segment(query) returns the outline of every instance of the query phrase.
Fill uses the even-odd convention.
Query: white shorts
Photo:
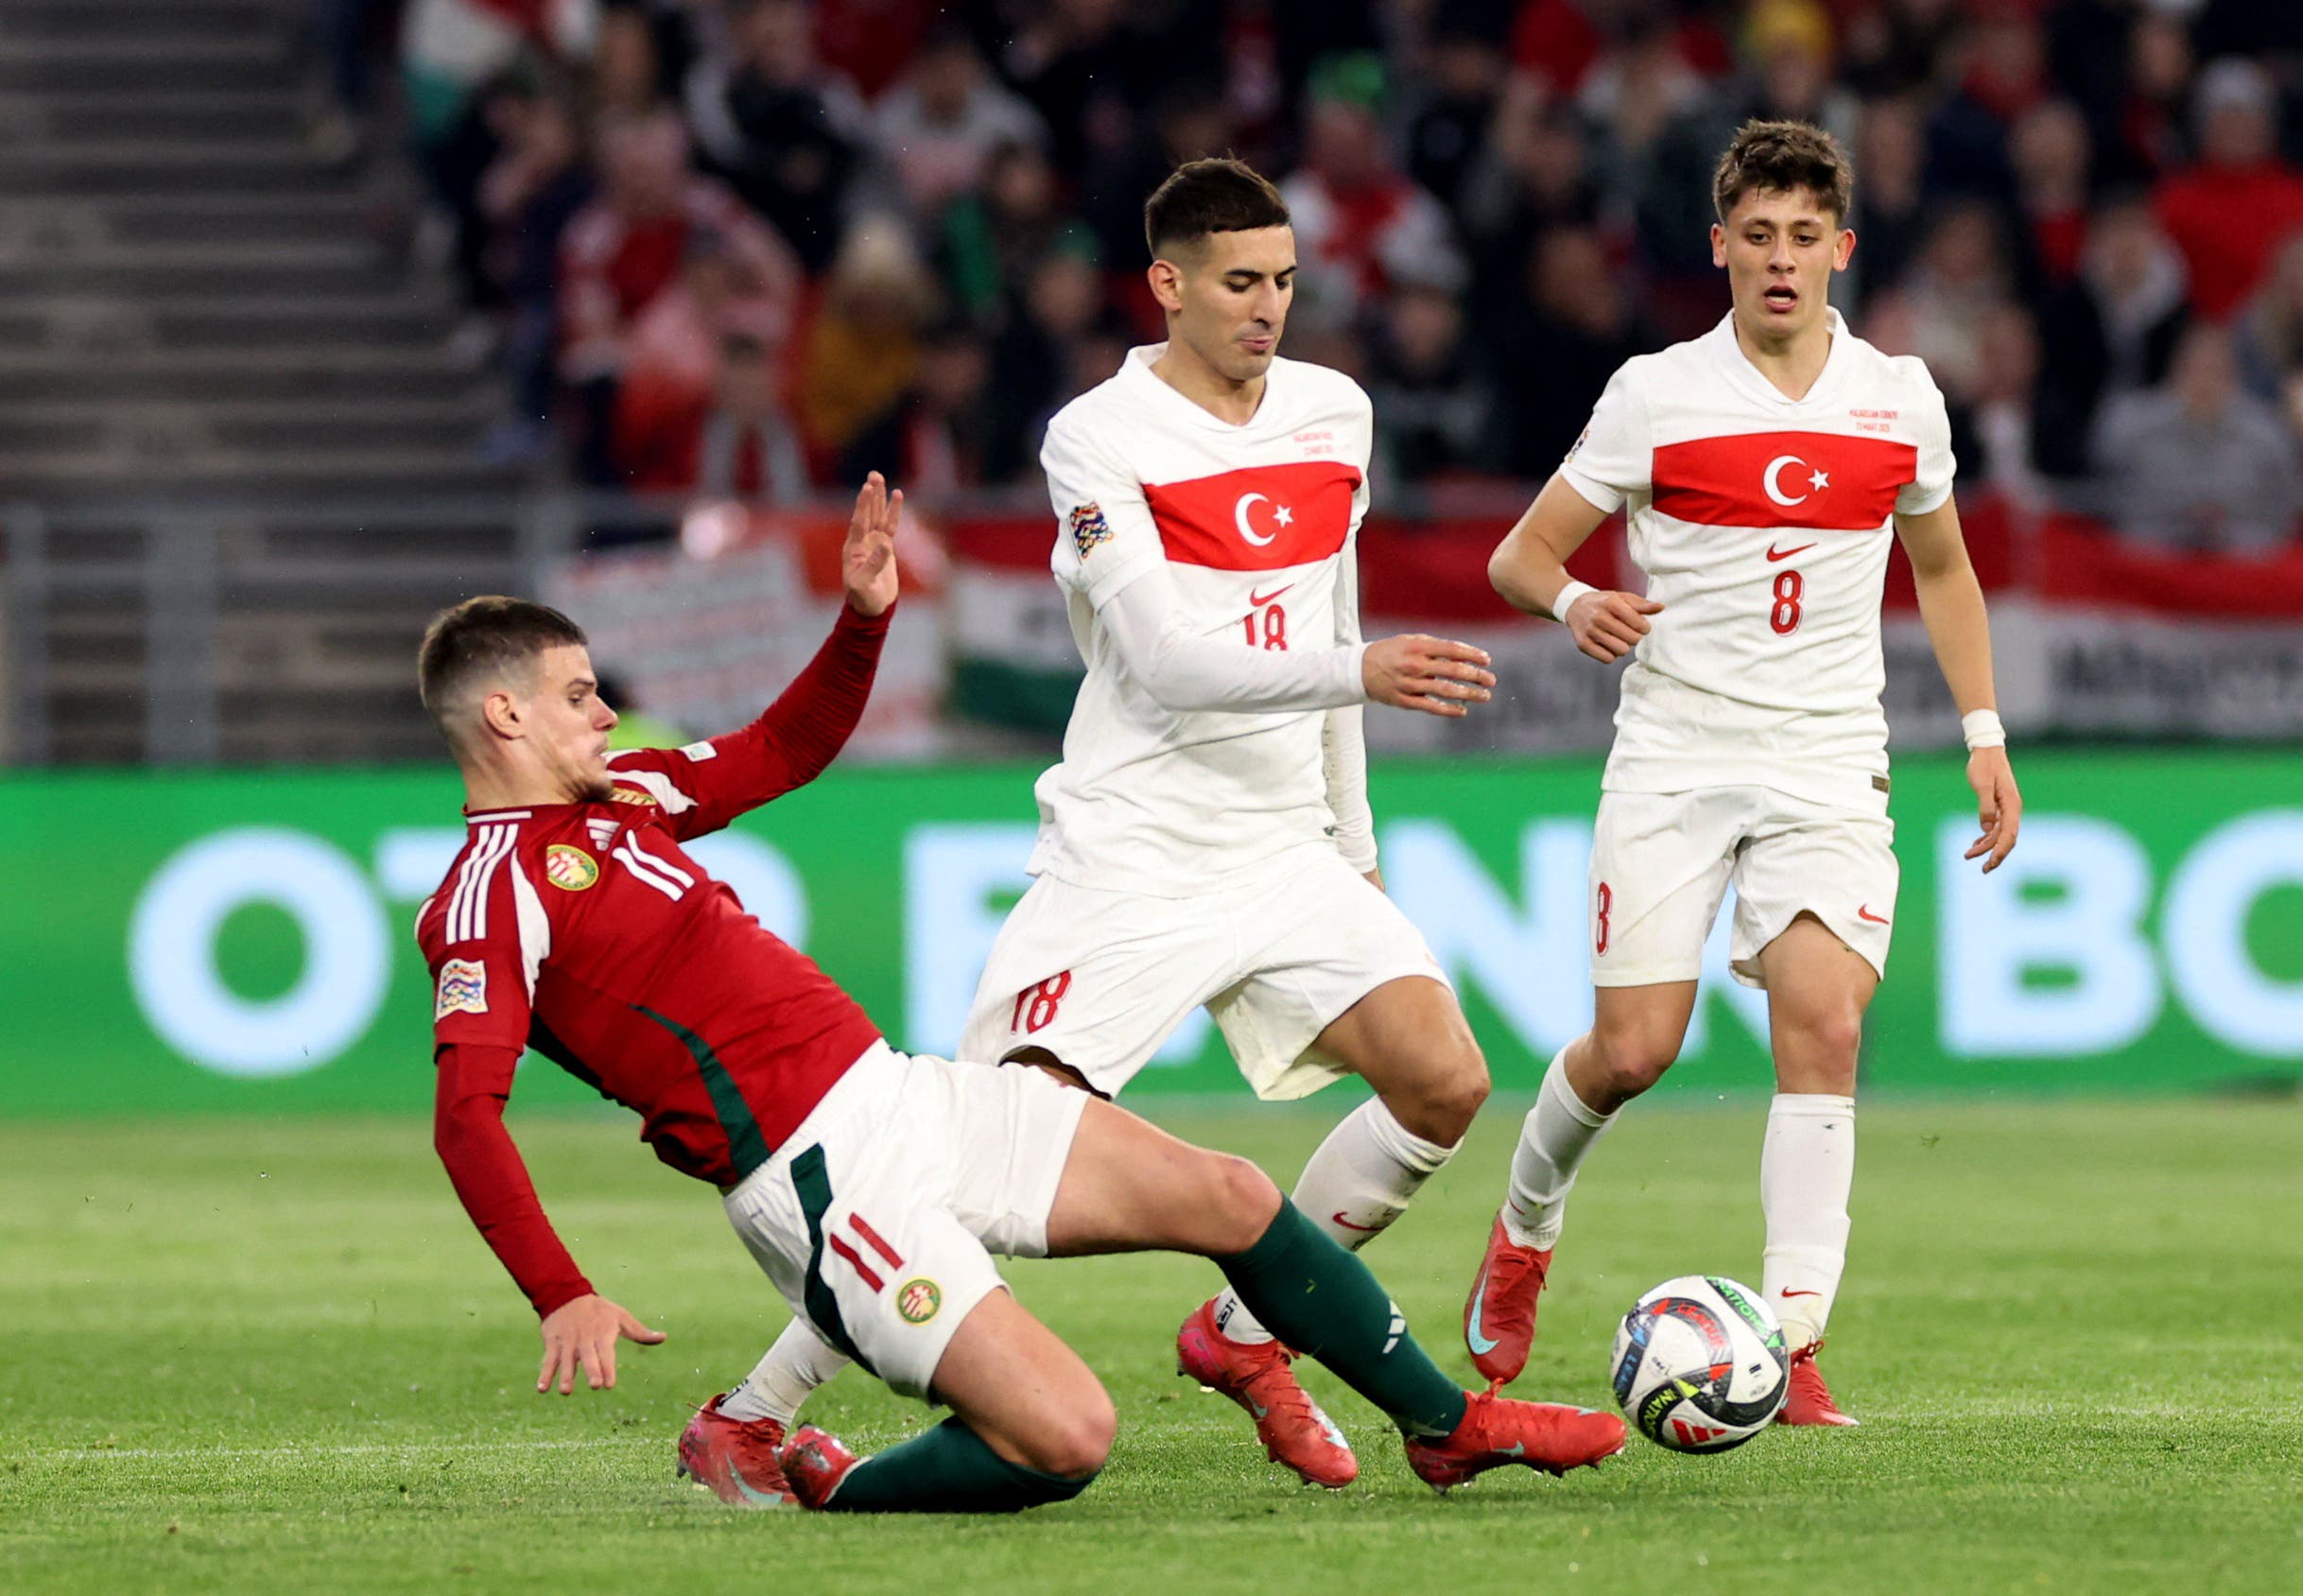
[[[1885,816],[1818,804],[1763,787],[1739,786],[1662,794],[1605,791],[1595,824],[1588,898],[1592,983],[1598,986],[1633,986],[1699,979],[1704,946],[1731,881],[1737,894],[1729,968],[1743,985],[1764,986],[1758,955],[1802,912],[1811,913],[1883,977],[1900,874],[1892,847],[1893,824]]]
[[[1047,1223],[1086,1098],[1036,1069],[990,1067],[898,1053],[881,1041],[860,1057],[770,1160],[724,1196],[724,1206],[737,1234],[791,1308],[830,1343],[903,1394],[926,1398],[944,1349],[970,1310],[1002,1282],[989,1254],[1038,1258],[1047,1252]]]
[[[1447,983],[1422,937],[1395,902],[1325,847],[1293,851],[1211,892],[1184,898],[1162,898],[1081,886],[1047,875],[1037,878],[1009,915],[987,960],[960,1050],[963,1058],[997,1061],[1023,1048],[1042,1048],[1082,1075],[1099,1094],[1114,1097],[1136,1075],[1191,1009],[1205,1005],[1250,1085],[1266,1101],[1300,1098],[1346,1072],[1312,1045],[1323,1031],[1368,993],[1394,979],[1416,975]]]

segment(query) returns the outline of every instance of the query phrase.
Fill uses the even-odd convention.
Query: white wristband
[[[1570,578],[1551,601],[1550,608],[1552,618],[1565,625],[1569,607],[1584,595],[1598,591],[1588,583]]]
[[[1971,751],[1986,748],[1999,748],[2006,746],[2007,738],[2005,729],[1998,713],[1994,709],[1985,708],[1970,712],[1962,718],[1962,728],[1966,747]]]

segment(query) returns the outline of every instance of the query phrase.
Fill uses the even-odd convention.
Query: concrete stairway
[[[450,344],[460,312],[442,274],[409,256],[405,198],[415,186],[391,151],[349,164],[320,160],[305,137],[312,69],[297,46],[305,0],[0,0],[0,504],[19,505],[9,554],[12,757],[83,760],[376,757],[427,748],[407,679],[416,627],[439,602],[515,581],[512,483],[476,448],[503,402],[496,385]],[[460,506],[440,521],[364,512],[445,494]]]

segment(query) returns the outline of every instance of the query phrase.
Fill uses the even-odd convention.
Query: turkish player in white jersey
[[[1513,1162],[1510,1187],[1464,1313],[1475,1365],[1499,1385],[1525,1367],[1540,1292],[1578,1167],[1622,1105],[1654,1084],[1675,1059],[1693,1010],[1704,946],[1730,883],[1737,892],[1730,966],[1738,980],[1767,990],[1776,1084],[1762,1154],[1763,1291],[1784,1325],[1792,1370],[1785,1423],[1846,1425],[1814,1364],[1844,1264],[1861,1020],[1885,967],[1896,900],[1879,617],[1891,533],[1904,543],[1933,649],[1965,723],[1983,833],[1966,855],[1993,870],[2015,845],[2021,808],[1996,712],[1986,616],[1951,499],[1953,463],[1943,398],[1918,358],[1887,356],[1854,335],[1826,303],[1829,278],[1850,259],[1848,163],[1829,135],[1800,122],[1763,122],[1741,129],[1715,173],[1714,261],[1729,272],[1732,312],[1708,335],[1625,363],[1609,383],[1584,436],[1490,562],[1496,589],[1517,608],[1565,622],[1584,653],[1606,663],[1630,652],[1595,829],[1589,905],[1595,1025],[1551,1060]],[[1631,553],[1649,578],[1646,596],[1595,590],[1568,577],[1564,561],[1618,509],[1627,512]]]
[[[1377,1092],[1315,1151],[1293,1192],[1296,1204],[1333,1238],[1355,1249],[1387,1227],[1451,1154],[1489,1088],[1485,1064],[1447,981],[1415,928],[1382,891],[1365,793],[1359,707],[1370,701],[1451,717],[1489,696],[1486,655],[1470,646],[1419,635],[1360,641],[1355,564],[1373,430],[1367,395],[1342,373],[1275,356],[1297,271],[1294,238],[1277,191],[1242,163],[1219,159],[1186,164],[1146,204],[1151,286],[1167,315],[1168,342],[1130,352],[1118,372],[1051,420],[1042,456],[1057,523],[1052,564],[1087,671],[1065,737],[1063,761],[1041,777],[1033,882],[996,939],[959,1051],[966,1059],[1037,1065],[1106,1098],[1119,1092],[1194,1007],[1206,1007],[1259,1096],[1293,1099],[1350,1072]],[[1310,1482],[1336,1488],[1357,1477],[1349,1446],[1288,1371],[1289,1353],[1227,1292],[1196,1310],[1178,1335],[1182,1369],[1248,1409],[1270,1455]],[[790,1334],[755,1375],[787,1409],[839,1362]]]

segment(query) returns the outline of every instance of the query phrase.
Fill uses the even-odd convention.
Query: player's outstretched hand
[[[842,573],[847,603],[863,616],[878,616],[895,602],[898,593],[898,576],[893,539],[899,521],[904,496],[900,489],[890,493],[880,473],[872,472],[858,494],[842,551]]]
[[[2017,844],[2023,804],[2004,747],[1984,747],[1972,752],[1967,766],[1967,777],[1979,799],[1979,820],[1983,832],[1963,856],[1969,860],[1989,854],[1983,870],[1987,874],[1999,868]]]
[[[1645,617],[1661,612],[1665,605],[1633,593],[1610,590],[1598,590],[1582,595],[1570,605],[1568,615],[1559,617],[1568,628],[1581,652],[1602,663],[1611,663],[1631,651],[1652,627]]]
[[[1469,644],[1421,634],[1407,634],[1381,639],[1368,646],[1362,656],[1363,683],[1370,701],[1454,719],[1466,715],[1470,703],[1488,702],[1496,678],[1487,668],[1490,656]]]
[[[545,1349],[537,1385],[540,1395],[556,1387],[563,1396],[573,1393],[576,1372],[580,1365],[592,1389],[612,1389],[615,1382],[615,1345],[618,1336],[641,1344],[661,1344],[667,1335],[642,1324],[622,1307],[596,1293],[573,1299],[544,1318],[539,1327]]]

